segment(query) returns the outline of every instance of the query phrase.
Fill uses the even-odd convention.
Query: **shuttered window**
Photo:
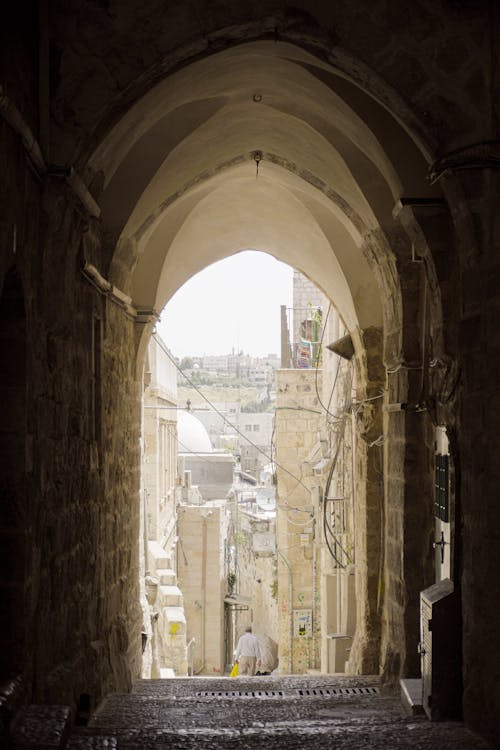
[[[435,516],[445,522],[449,522],[449,455],[435,455]]]

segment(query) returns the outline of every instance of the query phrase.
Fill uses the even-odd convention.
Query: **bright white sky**
[[[264,356],[271,353],[280,355],[280,305],[292,306],[293,269],[264,253],[255,251],[244,251],[212,265],[194,276],[173,296],[164,309],[157,327],[159,334],[175,356],[182,357],[189,355],[200,356],[204,354],[228,354],[234,349],[255,356]]]

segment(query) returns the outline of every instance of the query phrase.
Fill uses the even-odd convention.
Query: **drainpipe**
[[[200,673],[205,667],[206,635],[206,584],[207,562],[206,558],[207,556],[207,521],[205,516],[203,516],[202,541],[202,632],[201,655],[202,667]]]
[[[2,86],[0,84],[0,113],[12,128],[21,138],[25,149],[35,169],[39,175],[43,175],[46,170],[45,162],[39,145],[32,131],[22,115],[10,98],[6,95]]]
[[[314,517],[312,529],[312,555],[313,553],[312,562],[313,566],[312,587],[312,666],[309,659],[309,667],[315,669],[316,667],[316,603],[317,581],[316,543],[316,519]]]
[[[205,669],[205,624],[206,602],[206,564],[207,542],[207,523],[206,516],[202,514],[202,570],[201,593],[201,608],[200,612],[201,616],[201,667],[195,674],[200,674]]]
[[[40,178],[44,176],[63,178],[90,216],[100,218],[101,209],[91,194],[84,182],[72,166],[67,167],[53,165],[47,166],[39,144],[24,117],[14,103],[6,94],[2,85],[0,83],[0,114],[10,126],[21,138],[25,150],[37,174]]]
[[[146,486],[143,489],[143,517],[144,515],[143,532],[144,558],[145,562],[145,574],[147,575],[149,572],[149,544],[148,546],[149,538],[148,509],[148,492]]]
[[[277,550],[278,554],[282,559],[286,565],[288,570],[289,576],[289,592],[290,614],[290,628],[289,637],[290,659],[290,674],[293,674],[293,574],[289,563],[285,556],[281,552],[280,550]]]
[[[355,524],[356,512],[355,506],[356,500],[356,427],[356,417],[354,407],[351,410],[351,454],[352,464],[351,468],[352,474],[352,537],[353,543],[352,558],[352,562],[354,565],[356,558],[356,528]]]

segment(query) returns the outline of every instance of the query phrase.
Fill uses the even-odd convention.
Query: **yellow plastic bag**
[[[233,667],[230,673],[230,677],[234,677],[238,676],[238,663],[236,662]]]

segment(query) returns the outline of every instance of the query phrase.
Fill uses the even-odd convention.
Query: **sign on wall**
[[[295,609],[293,612],[293,637],[312,637],[312,609]]]
[[[275,553],[276,549],[276,538],[274,532],[257,532],[253,534],[253,549],[254,553]]]

